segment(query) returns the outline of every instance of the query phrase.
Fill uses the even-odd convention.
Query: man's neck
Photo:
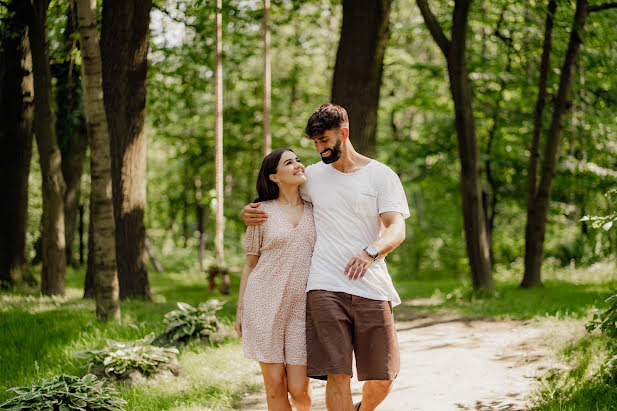
[[[372,159],[371,159],[356,152],[353,146],[349,145],[345,150],[339,159],[331,164],[334,168],[343,173],[352,173],[356,172],[362,168],[370,163]]]

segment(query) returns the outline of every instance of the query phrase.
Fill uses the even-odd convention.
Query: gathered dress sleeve
[[[258,226],[251,226],[247,227],[245,238],[243,244],[244,250],[247,255],[261,255],[260,251],[263,243],[263,224]]]

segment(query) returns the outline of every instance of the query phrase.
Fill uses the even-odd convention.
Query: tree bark
[[[116,261],[115,227],[112,192],[110,141],[103,99],[102,74],[102,64],[100,52],[96,13],[97,7],[96,0],[77,0],[77,7],[82,56],[82,79],[84,98],[84,108],[87,121],[88,133],[91,139],[91,196],[92,212],[90,220],[92,225],[93,259],[95,286],[96,313],[98,318],[104,321],[113,320],[120,323],[119,288]]]
[[[79,73],[75,71],[74,50],[78,45],[75,37],[77,22],[73,2],[70,0],[68,9],[66,23],[59,47],[63,55],[71,57],[54,64],[51,68],[53,76],[58,80],[55,89],[55,96],[57,112],[56,131],[59,146],[61,151],[63,176],[66,184],[66,190],[64,198],[65,210],[65,236],[67,264],[77,265],[73,246],[77,228],[77,222],[81,192],[81,180],[88,142],[85,121],[82,110],[82,100]]]
[[[223,83],[222,60],[222,0],[216,0],[215,29],[215,136],[215,177],[216,199],[215,234],[215,263],[220,270],[225,265],[224,254],[224,191],[223,152]]]
[[[271,152],[271,146],[272,138],[270,128],[271,96],[271,67],[270,44],[269,16],[270,8],[270,0],[263,0],[263,19],[262,23],[263,37],[263,155],[264,157]]]
[[[121,298],[136,296],[151,299],[147,267],[147,251],[145,245],[146,236],[144,218],[146,203],[146,148],[145,119],[147,55],[149,39],[149,15],[152,4],[151,0],[136,2],[117,0],[103,0],[101,47],[103,66],[103,79],[104,99],[110,134],[114,211],[116,227],[116,253]]]
[[[567,50],[561,72],[557,95],[555,99],[551,121],[546,142],[540,181],[533,196],[528,199],[525,254],[525,273],[520,287],[526,288],[541,285],[541,270],[544,248],[544,241],[551,195],[559,154],[559,150],[565,115],[571,106],[570,92],[573,80],[573,74],[583,40],[584,28],[589,12],[589,6],[587,0],[577,0],[576,9],[571,29]]]
[[[34,94],[32,70],[32,59],[28,34],[27,18],[23,9],[15,6],[21,2],[14,1],[9,6],[14,15],[9,19],[4,21],[3,31],[0,35],[0,125],[0,145],[3,151],[3,160],[0,164],[1,190],[3,197],[1,204],[3,222],[0,226],[0,285],[16,285],[24,281],[33,284],[34,279],[28,269],[26,254],[26,240],[28,189],[28,180],[32,150],[32,126],[34,113],[33,98]]]
[[[66,189],[61,168],[61,157],[56,137],[55,126],[55,118],[52,105],[47,29],[47,18],[48,0],[30,0],[31,8],[31,15],[29,37],[32,53],[35,100],[35,111],[34,128],[39,151],[43,182],[43,233],[42,256],[41,291],[44,295],[65,294],[65,272],[66,268],[64,214],[64,194]]]
[[[376,150],[376,138],[377,114],[383,67],[383,59],[389,35],[389,18],[391,6],[391,0],[343,0],[343,19],[340,39],[334,71],[332,87],[332,102],[341,105],[347,110],[349,117],[351,134],[355,149],[366,156],[374,157]]]
[[[467,253],[469,261],[474,290],[485,290],[493,293],[495,288],[492,275],[492,269],[490,258],[489,243],[480,184],[480,167],[479,154],[472,103],[471,85],[466,64],[466,39],[469,9],[472,0],[456,0],[452,18],[452,26],[451,41],[447,38],[425,0],[416,0],[431,34],[446,58],[450,83],[450,87],[455,109],[455,124],[457,132],[459,155],[461,166],[461,185],[463,217]]]

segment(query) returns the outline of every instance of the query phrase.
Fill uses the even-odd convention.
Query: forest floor
[[[425,410],[436,411],[459,410],[523,410],[531,406],[531,396],[538,387],[538,379],[549,370],[565,367],[555,361],[553,342],[568,334],[567,326],[556,328],[554,324],[548,325],[541,321],[518,321],[431,315],[413,318],[404,307],[396,311],[398,340],[401,353],[401,371],[388,397],[377,409],[381,411],[396,410]],[[264,390],[244,396],[240,402],[240,410],[267,410]],[[325,410],[325,382],[312,380],[313,410]],[[352,393],[355,404],[360,400],[362,383],[352,378]]]

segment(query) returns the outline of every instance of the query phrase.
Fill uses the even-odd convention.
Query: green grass
[[[543,286],[524,290],[519,287],[522,277],[522,266],[515,265],[506,269],[498,268],[494,276],[497,292],[496,296],[490,297],[477,296],[472,292],[470,279],[408,280],[400,280],[394,282],[403,302],[395,311],[399,319],[413,318],[420,315],[433,314],[523,320],[538,317],[571,317],[578,318],[588,316],[590,311],[603,302],[617,286],[615,275],[615,264],[606,263],[587,268],[559,268],[545,263]]]
[[[219,313],[224,323],[230,325],[235,317],[236,295],[222,296],[216,292],[207,293],[205,276],[194,267],[172,261],[163,262],[169,270],[161,275],[151,270],[150,277],[153,300],[129,299],[121,303],[123,325],[99,323],[96,319],[94,301],[82,299],[85,268],[67,271],[67,296],[59,297],[42,297],[35,289],[28,295],[6,292],[0,293],[0,403],[13,395],[7,389],[16,386],[28,386],[39,379],[62,373],[81,375],[84,371],[84,361],[75,357],[75,353],[90,348],[100,348],[106,339],[131,340],[142,337],[149,333],[162,331],[164,314],[176,308],[176,302],[181,301],[195,305],[212,297],[227,301],[224,307]],[[142,387],[134,388],[119,385],[120,393],[129,403],[127,409],[153,410],[158,409],[230,409],[240,395],[259,388],[261,379],[258,364],[243,358],[239,339],[230,338],[215,347],[192,345],[182,348],[179,361],[182,368],[180,376],[170,381],[153,381]],[[232,288],[237,291],[239,278],[232,275]],[[196,260],[192,254],[184,257]],[[182,270],[169,269],[180,266]]]
[[[121,302],[123,325],[99,323],[95,318],[93,301],[81,299],[85,269],[69,269],[67,275],[67,292],[65,297],[41,297],[35,289],[30,294],[0,292],[0,403],[13,394],[6,391],[9,387],[28,385],[43,378],[62,373],[82,375],[84,364],[74,353],[90,348],[100,348],[108,338],[116,340],[130,340],[142,337],[149,333],[162,331],[164,314],[176,308],[176,302],[182,301],[195,306],[200,302],[215,297],[227,302],[220,314],[228,326],[234,319],[239,276],[232,274],[232,295],[225,297],[205,291],[206,279],[197,269],[195,255],[191,252],[177,251],[162,257],[166,272],[160,275],[151,269],[150,278],[153,300],[130,299]],[[539,318],[560,323],[571,322],[578,332],[580,343],[568,349],[563,348],[560,354],[582,372],[569,374],[559,373],[543,381],[542,390],[537,397],[540,410],[612,409],[605,404],[617,403],[615,391],[589,377],[589,370],[598,369],[597,359],[607,355],[602,350],[606,342],[601,336],[584,336],[584,327],[592,308],[599,306],[615,286],[614,265],[598,265],[587,269],[559,268],[546,264],[544,287],[525,290],[517,288],[523,273],[519,265],[497,270],[495,277],[498,294],[493,297],[479,297],[472,294],[469,279],[395,279],[395,284],[404,302],[394,311],[398,319],[405,319],[430,314],[453,316],[529,319]],[[231,409],[243,393],[257,390],[262,385],[258,364],[243,358],[240,339],[230,338],[214,347],[192,344],[180,349],[181,374],[177,377],[156,377],[143,386],[133,387],[117,383],[117,388],[131,410],[163,410]]]

